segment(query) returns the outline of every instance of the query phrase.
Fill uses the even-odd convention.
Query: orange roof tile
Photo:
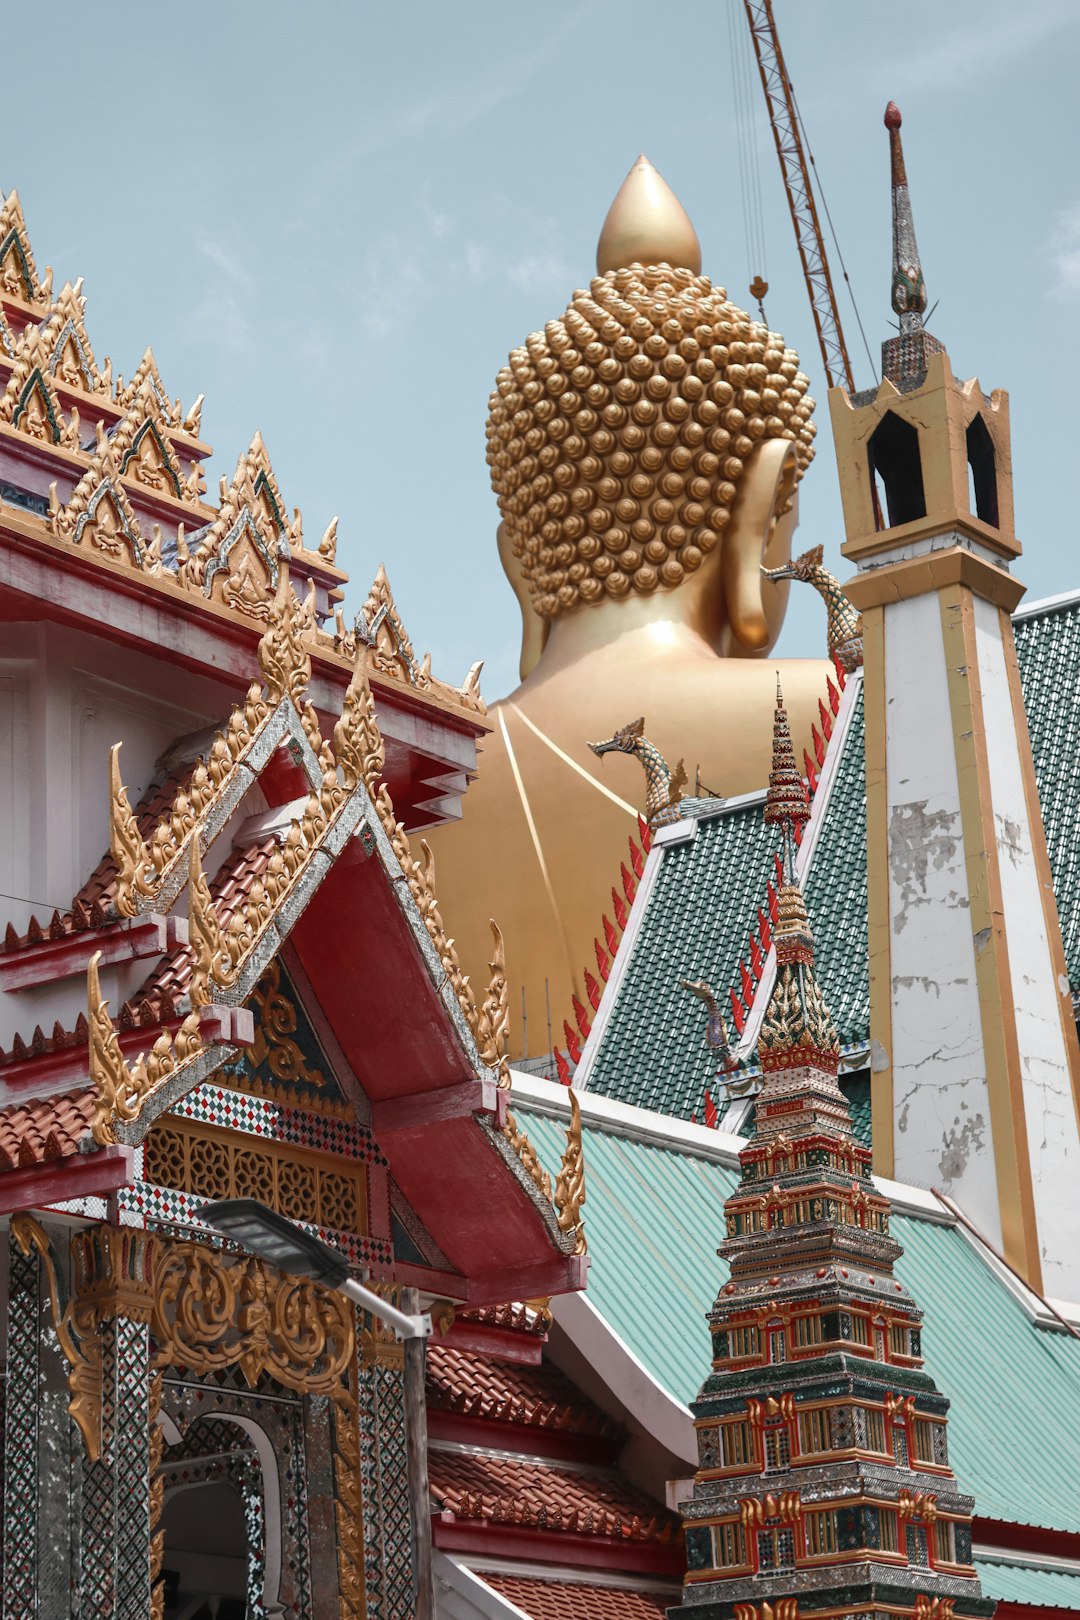
[[[480,1578],[503,1597],[513,1603],[533,1620],[596,1620],[655,1620],[666,1613],[668,1599],[657,1593],[632,1591],[583,1583],[544,1580],[509,1574],[482,1572]]]
[[[676,1516],[619,1478],[602,1469],[574,1469],[503,1457],[482,1451],[458,1452],[432,1445],[429,1460],[432,1491],[438,1502],[458,1519],[479,1519],[544,1531],[648,1541],[670,1542],[678,1531]]]
[[[551,1365],[518,1364],[435,1342],[429,1345],[427,1359],[427,1396],[429,1407],[477,1418],[607,1437],[617,1434],[616,1425],[599,1409],[585,1399],[577,1388]]]
[[[91,1087],[87,1089],[12,1105],[0,1110],[0,1169],[13,1169],[29,1166],[75,1153],[80,1142],[88,1135],[94,1110],[95,1093]]]

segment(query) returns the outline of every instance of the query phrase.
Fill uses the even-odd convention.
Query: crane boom
[[[764,91],[769,118],[791,214],[826,375],[830,388],[843,382],[853,394],[855,383],[840,317],[791,88],[782,53],[771,0],[743,0]]]

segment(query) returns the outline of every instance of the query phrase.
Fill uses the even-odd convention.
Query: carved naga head
[[[600,742],[590,742],[586,745],[597,755],[601,757],[608,752],[617,750],[632,755],[636,750],[636,746],[644,736],[644,716],[614,732],[612,737]]]
[[[817,545],[786,564],[775,568],[761,567],[762,576],[772,581],[796,579],[807,582],[816,570],[821,569],[823,557],[823,545]]]

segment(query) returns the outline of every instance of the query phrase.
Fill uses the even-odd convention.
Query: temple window
[[[822,1453],[831,1449],[828,1419],[828,1413],[821,1409],[800,1412],[798,1416],[800,1452],[804,1455],[810,1455]]]
[[[982,415],[976,415],[968,427],[966,435],[966,447],[969,476],[969,510],[982,521],[996,528],[999,522],[994,444]]]
[[[869,466],[871,481],[879,479],[883,487],[890,528],[926,517],[926,507],[918,433],[916,428],[890,411],[886,413],[868,443]]]
[[[794,1532],[789,1526],[772,1525],[757,1533],[757,1550],[758,1570],[762,1573],[794,1569],[795,1562]]]
[[[760,1347],[758,1329],[755,1325],[733,1327],[729,1331],[730,1359],[739,1359],[758,1355]]]
[[[795,1348],[803,1348],[820,1344],[822,1340],[822,1327],[820,1315],[816,1314],[794,1316],[792,1324]]]
[[[863,1449],[886,1455],[884,1416],[881,1411],[871,1408],[855,1407],[853,1421],[855,1444]]]
[[[915,1456],[918,1461],[936,1463],[945,1461],[945,1435],[943,1426],[922,1418],[916,1418],[914,1428]]]
[[[951,1520],[938,1519],[933,1526],[935,1560],[939,1562],[954,1563],[956,1559],[954,1539],[954,1526]]]
[[[837,1530],[835,1514],[831,1511],[813,1511],[804,1515],[804,1523],[807,1556],[814,1557],[835,1553],[837,1549]]]
[[[899,1552],[899,1529],[897,1515],[893,1510],[881,1508],[878,1512],[879,1534],[879,1545],[882,1551],[894,1553]]]
[[[890,1325],[890,1344],[893,1355],[901,1355],[906,1356],[908,1352],[908,1330],[906,1325],[894,1323]]]
[[[755,1465],[755,1460],[752,1434],[749,1422],[744,1420],[722,1424],[719,1429],[720,1455],[722,1466],[729,1468]]]
[[[790,1464],[790,1439],[786,1423],[774,1423],[765,1426],[764,1437],[765,1471],[788,1468]]]
[[[909,1524],[906,1528],[905,1535],[906,1554],[909,1565],[923,1568],[928,1567],[927,1533],[925,1527]]]
[[[781,1364],[787,1361],[786,1336],[783,1327],[778,1323],[770,1323],[768,1329],[768,1360],[770,1364]]]
[[[849,1336],[852,1343],[865,1346],[869,1346],[869,1323],[867,1317],[853,1312],[848,1319],[850,1330]]]
[[[717,1567],[723,1568],[744,1566],[747,1562],[745,1534],[743,1527],[740,1523],[732,1521],[718,1524],[714,1527],[715,1563]]]

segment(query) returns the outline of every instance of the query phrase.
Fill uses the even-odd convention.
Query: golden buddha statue
[[[605,769],[588,745],[642,714],[649,738],[668,760],[685,759],[691,794],[697,781],[726,796],[759,788],[767,782],[777,672],[768,655],[784,617],[788,586],[762,577],[788,563],[797,516],[797,485],[812,457],[812,404],[795,353],[700,274],[700,247],[691,221],[655,169],[640,156],[612,204],[599,240],[596,277],[561,316],[530,336],[499,374],[487,421],[488,459],[502,517],[498,551],[523,613],[521,685],[491,710],[492,723],[461,825],[434,832],[440,904],[474,984],[485,983],[489,915],[502,927],[511,992],[511,1056],[548,1053],[596,961],[593,942],[599,936],[646,797],[639,762],[616,757]],[[796,742],[808,741],[829,666],[822,660],[784,661],[783,683]]]

